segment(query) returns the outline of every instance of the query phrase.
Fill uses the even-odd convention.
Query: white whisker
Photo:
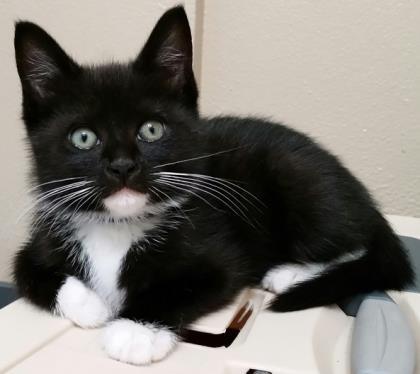
[[[163,180],[177,182],[181,184],[192,187],[202,188],[207,191],[211,191],[221,196],[236,207],[237,207],[240,212],[245,215],[245,213],[231,200],[225,196],[225,194],[231,197],[239,204],[240,204],[243,209],[248,210],[248,209],[242,202],[238,200],[238,198],[226,191],[221,187],[212,185],[212,184],[201,181],[193,180],[186,178],[185,179],[175,178],[162,177],[158,180]]]
[[[221,192],[206,186],[201,185],[199,187],[195,184],[191,182],[179,182],[171,180],[163,180],[167,183],[170,183],[179,187],[188,187],[192,188],[196,191],[202,192],[207,194],[207,195],[211,196],[226,206],[230,210],[239,217],[243,219],[252,226],[254,226],[245,213],[241,208],[230,199],[228,198]],[[157,182],[163,181],[161,178]]]
[[[207,200],[201,196],[190,190],[173,185],[171,182],[163,181],[157,181],[159,180],[155,181],[160,184],[165,185],[168,187],[171,187],[184,192],[187,194],[190,194],[197,197],[199,199],[217,211],[222,211],[213,205]]]
[[[64,192],[78,188],[93,182],[89,181],[84,181],[80,182],[77,182],[55,188],[47,191],[38,195],[35,200],[30,202],[24,209],[22,213],[18,217],[15,223],[17,223],[36,206],[42,202],[48,199],[52,198],[56,195],[62,194]]]
[[[166,166],[173,165],[181,163],[193,161],[197,160],[216,156],[222,154],[235,151],[242,148],[243,148],[249,145],[245,145],[237,147],[209,154],[195,157],[177,161],[158,165],[157,165],[152,168],[158,168]]]
[[[59,201],[57,202],[48,204],[48,203],[41,209],[44,211],[37,219],[32,226],[37,227],[44,222],[49,217],[53,216],[57,210],[59,208],[69,201],[70,201],[74,198],[90,190],[95,187],[86,187],[84,189],[69,193],[60,199],[56,199]]]
[[[53,215],[55,216],[52,222],[49,226],[49,232],[54,228],[58,220],[62,217],[64,211],[65,213],[74,203],[78,203],[77,204],[81,201],[83,201],[86,196],[87,195],[91,193],[93,191],[88,191],[86,195],[76,196],[76,197],[72,202],[70,198],[71,203],[67,206],[65,207],[63,212],[58,212],[55,214]]]
[[[227,186],[223,185],[219,185],[213,181],[199,179],[186,177],[170,176],[166,176],[160,177],[160,179],[167,180],[172,180],[182,182],[188,182],[193,183],[199,186],[209,186],[219,191],[221,191],[232,198],[246,210],[250,209],[239,199],[241,198],[252,205],[252,203],[241,194],[237,191]],[[234,192],[235,194],[231,193]]]
[[[151,186],[150,188],[151,192],[154,192],[157,197],[163,202],[165,201],[160,197],[160,194],[163,194],[169,200],[173,203],[173,205],[180,213],[191,225],[193,228],[194,229],[196,228],[191,220],[182,208],[176,204],[175,200],[174,200],[167,194],[163,191],[159,189],[155,186]]]
[[[32,187],[28,190],[25,192],[31,192],[37,189],[42,186],[50,184],[63,182],[71,180],[82,179],[86,179],[86,177],[70,177],[72,178],[67,178],[54,180],[46,182],[36,185]]]
[[[80,197],[78,197],[66,207],[66,210],[69,210],[71,206],[75,204],[76,202],[76,206],[71,214],[69,221],[71,221],[75,216],[84,204],[88,203],[87,202],[98,194],[100,190],[95,187],[89,191],[84,195]],[[56,220],[58,217],[57,215]]]
[[[250,192],[249,191],[233,182],[223,178],[219,178],[207,175],[201,174],[186,173],[168,172],[157,172],[153,174],[156,175],[161,176],[168,175],[181,176],[197,178],[209,180],[225,184],[231,186],[231,188],[236,188],[246,194],[251,198],[263,208],[266,208],[266,205],[260,199]],[[253,206],[258,209],[254,204]]]

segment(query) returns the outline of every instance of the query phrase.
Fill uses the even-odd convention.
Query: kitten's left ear
[[[40,27],[33,23],[24,21],[16,22],[15,29],[15,37],[14,41],[16,61],[18,72],[21,80],[24,96],[33,100],[38,103],[47,98],[53,96],[62,81],[73,76],[79,71],[78,65],[69,57],[52,37]]]
[[[186,102],[186,104],[196,109],[197,103],[198,93],[192,69],[192,42],[191,33],[186,13],[182,6],[178,6],[169,10],[161,17],[153,30],[141,52],[134,62],[134,68],[146,74],[150,74],[156,78],[164,86],[166,90],[172,93]]]

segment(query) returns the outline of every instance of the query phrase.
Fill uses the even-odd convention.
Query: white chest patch
[[[144,224],[138,222],[134,223],[109,223],[99,222],[97,223],[85,223],[77,229],[76,235],[82,246],[82,260],[85,261],[90,279],[90,285],[95,292],[106,302],[114,313],[118,313],[125,297],[125,291],[117,286],[120,274],[121,266],[126,255],[132,244],[142,239],[147,231],[154,227],[152,222]]]

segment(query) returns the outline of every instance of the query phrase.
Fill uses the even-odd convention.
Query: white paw
[[[110,310],[98,295],[93,291],[87,287],[75,277],[68,277],[58,293],[56,301],[56,308],[58,314],[69,319],[77,325],[84,328],[92,328],[97,327],[105,323],[110,318],[111,314]]]
[[[293,286],[297,284],[305,281],[315,277],[322,271],[323,267],[324,266],[312,264],[310,265],[281,265],[269,270],[262,281],[262,286],[266,289],[277,294],[283,293]]]
[[[150,324],[146,324],[138,323],[128,319],[121,319],[111,322],[105,329],[103,339],[103,347],[106,352],[111,358],[124,362],[136,365],[142,365],[149,364],[154,361],[158,361],[164,358],[175,346],[177,342],[177,335],[166,328],[160,327]]]

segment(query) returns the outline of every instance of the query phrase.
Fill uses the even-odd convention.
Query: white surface
[[[11,304],[0,310],[0,373],[22,360],[66,331],[72,327],[71,321],[52,316],[48,313],[40,311],[22,300],[19,300]]]
[[[392,227],[399,235],[404,236],[410,236],[415,238],[420,239],[420,218],[408,217],[404,216],[392,215],[388,215],[387,218]]]
[[[7,372],[25,374],[58,373],[66,374],[79,373],[88,373],[92,370],[105,374],[114,373],[197,374],[244,374],[250,366],[271,371],[275,374],[309,373],[332,374],[349,374],[349,340],[351,333],[352,319],[335,308],[317,308],[312,310],[283,314],[264,312],[259,315],[246,341],[240,345],[227,348],[205,348],[189,344],[181,343],[169,357],[162,361],[147,367],[136,367],[108,359],[100,347],[100,330],[82,330],[74,328],[65,331],[52,342],[44,346],[35,354],[22,361]],[[412,325],[416,330],[416,338],[419,342],[420,318],[414,314],[420,310],[420,295],[406,294],[397,297],[406,314],[410,316]]]
[[[27,304],[19,300],[0,311],[0,372],[19,374],[43,374],[56,373],[65,374],[98,372],[102,374],[125,373],[180,374],[245,374],[249,367],[269,370],[274,374],[349,374],[349,359],[350,339],[353,319],[347,316],[335,307],[316,308],[305,311],[281,314],[264,311],[257,314],[245,338],[228,348],[207,348],[181,342],[169,357],[148,367],[137,367],[109,359],[100,347],[100,338],[101,330],[84,330],[74,327],[67,321],[58,319],[37,311]],[[417,357],[420,358],[420,295],[415,293],[402,293],[392,292],[391,296],[395,299],[408,319],[414,332],[417,346]],[[420,237],[420,219],[393,216],[388,218],[400,234],[416,237]],[[221,323],[228,321],[233,309],[203,319],[200,323],[208,326],[209,331]],[[420,362],[415,373],[420,374]]]

